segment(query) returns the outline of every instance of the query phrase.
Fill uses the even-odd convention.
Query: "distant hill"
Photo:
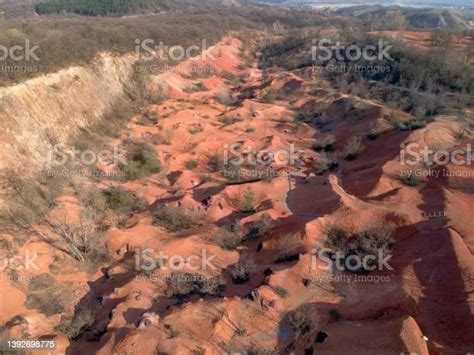
[[[375,28],[389,28],[396,29],[397,24],[393,23],[402,21],[407,28],[416,29],[440,29],[457,31],[474,30],[474,27],[469,24],[474,18],[474,11],[465,9],[461,10],[456,9],[436,8],[421,8],[393,6],[389,7],[385,6],[354,6],[336,9],[336,13],[342,15],[355,17],[368,23]]]

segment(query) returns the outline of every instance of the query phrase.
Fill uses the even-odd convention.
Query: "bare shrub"
[[[154,220],[154,224],[165,228],[170,231],[177,231],[189,229],[197,226],[201,224],[200,216],[194,211],[186,211],[178,207],[170,206],[161,206],[156,209],[153,213]]]
[[[367,256],[371,256],[371,260],[367,259],[365,264],[361,266],[361,271],[371,271],[381,258],[387,256],[395,242],[393,238],[395,228],[391,225],[376,225],[368,227],[357,233],[351,235],[346,230],[331,225],[326,228],[326,247],[332,249],[332,253],[338,252],[344,259],[352,255],[356,255],[362,258]]]
[[[413,187],[417,186],[421,183],[421,179],[417,176],[415,174],[413,171],[404,171],[401,176],[401,180],[405,185]]]
[[[236,103],[236,99],[232,97],[232,96],[229,91],[220,91],[215,97],[216,101],[221,104],[227,106],[231,106],[235,104]]]
[[[107,189],[102,191],[102,193],[105,199],[105,203],[106,207],[118,213],[126,213],[139,212],[143,210],[148,206],[148,202],[143,198],[138,196],[134,193],[125,189],[119,185],[115,187],[111,187]]]
[[[336,142],[336,138],[333,134],[329,134],[325,136],[321,138],[320,138],[313,144],[312,149],[316,151],[323,151],[321,150],[328,151],[332,151],[334,148],[334,143]]]
[[[250,277],[252,273],[255,269],[256,265],[254,261],[250,256],[246,255],[241,255],[240,259],[235,265],[231,267],[230,271],[232,279],[235,284],[241,284],[249,281]]]
[[[123,172],[127,180],[135,180],[141,178],[160,172],[161,166],[156,153],[154,149],[145,143],[139,142],[132,142],[127,145],[127,164],[119,164],[119,169]]]
[[[360,152],[362,152],[364,148],[360,137],[353,137],[348,140],[341,154],[346,160],[352,160],[356,159]]]
[[[69,339],[75,341],[79,340],[84,333],[91,328],[95,321],[94,315],[91,309],[78,309],[73,315],[65,315],[61,317],[61,321],[57,328],[60,332],[67,335]]]
[[[339,164],[338,164],[337,160],[335,160],[331,159],[324,155],[323,155],[316,160],[312,163],[312,167],[314,171],[317,175],[323,175],[326,171],[331,170],[333,170],[337,168]]]
[[[257,209],[257,205],[256,207],[257,200],[255,192],[249,187],[242,192],[240,191],[233,195],[226,195],[225,197],[228,204],[233,208],[243,213],[254,213]]]
[[[312,327],[311,321],[308,315],[301,309],[296,309],[298,310],[291,311],[288,316],[288,322],[293,331],[298,335],[301,335],[306,333],[311,330],[311,325]]]
[[[243,239],[244,239],[242,233],[230,231],[223,229],[220,230],[217,238],[217,242],[220,247],[227,250],[234,250],[242,243]]]
[[[277,244],[278,256],[276,260],[278,262],[282,262],[290,260],[296,256],[294,255],[298,255],[299,249],[303,248],[303,243],[299,237],[295,234],[287,234],[279,238]]]
[[[248,239],[253,239],[265,236],[266,235],[274,228],[274,223],[270,216],[266,215],[264,215],[256,221],[253,225],[247,236]]]
[[[220,294],[223,290],[225,283],[221,276],[203,276],[201,275],[175,271],[167,278],[166,295],[169,297],[178,298],[182,298],[190,296],[194,294],[216,296]]]
[[[225,125],[227,126],[230,125],[240,122],[244,121],[243,120],[239,115],[233,115],[231,116],[226,116],[222,117],[219,121]]]

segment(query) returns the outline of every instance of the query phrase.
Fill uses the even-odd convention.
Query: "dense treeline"
[[[41,14],[74,13],[79,15],[88,16],[118,15],[137,12],[141,10],[148,10],[165,9],[169,7],[169,0],[103,0],[99,1],[95,0],[46,0],[35,5],[36,13]]]

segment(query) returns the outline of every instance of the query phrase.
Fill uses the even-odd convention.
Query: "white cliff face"
[[[80,128],[85,127],[98,120],[111,109],[114,104],[124,93],[124,87],[130,80],[135,59],[133,55],[117,56],[109,54],[100,54],[91,65],[73,67],[54,73],[41,76],[10,87],[0,88],[0,169],[8,167],[15,167],[21,165],[31,167],[33,171],[40,167],[39,162],[35,157],[46,154],[52,142],[59,143],[64,142]]]

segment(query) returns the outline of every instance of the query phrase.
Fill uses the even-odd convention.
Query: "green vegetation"
[[[209,91],[209,89],[201,82],[197,82],[199,83],[193,85],[189,87],[187,87],[183,90],[184,92],[189,94],[191,93]]]
[[[104,0],[100,1],[92,0],[45,0],[35,5],[36,12],[41,15],[47,14],[72,13],[85,16],[95,16],[118,15],[148,10],[167,9],[170,1],[166,0]]]

